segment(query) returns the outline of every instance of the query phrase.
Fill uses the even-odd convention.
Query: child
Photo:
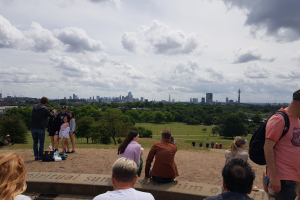
[[[75,129],[76,125],[75,120],[75,116],[73,111],[72,110],[69,114],[70,120],[70,133],[69,131],[70,138],[72,145],[72,151],[69,153],[75,153]]]
[[[175,144],[177,142],[173,139],[175,138],[171,136],[170,139],[171,142]]]
[[[62,143],[62,145],[63,151],[61,152],[65,153],[66,143],[68,143],[68,141],[70,129],[68,121],[68,117],[66,116],[63,118],[64,122],[61,126],[59,133],[59,138],[63,138]]]

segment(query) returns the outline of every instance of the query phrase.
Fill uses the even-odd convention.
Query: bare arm
[[[276,144],[276,141],[270,139],[266,139],[265,143],[264,148],[265,157],[267,165],[267,169],[270,175],[270,180],[269,187],[272,188],[277,194],[281,189],[281,185],[280,180],[278,176],[275,164],[274,154],[274,150],[273,149]]]

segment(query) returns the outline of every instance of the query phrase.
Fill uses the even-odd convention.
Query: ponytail
[[[237,148],[239,148],[243,145],[246,144],[246,141],[244,137],[238,136],[237,136],[231,144],[231,154],[234,158],[236,156],[237,152]]]

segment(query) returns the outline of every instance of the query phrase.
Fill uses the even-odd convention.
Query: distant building
[[[19,106],[3,106],[5,107],[0,107],[0,119],[5,116],[7,110],[14,108],[17,108]]]
[[[171,97],[169,93],[169,102],[171,102]]]
[[[194,104],[198,103],[198,98],[193,98],[193,102]]]
[[[96,99],[99,103],[100,97],[100,96],[96,96]]]
[[[239,93],[238,96],[238,104],[240,104],[240,96],[241,90],[239,88],[238,93]]]
[[[201,99],[201,103],[204,104],[205,104],[205,97],[202,97]]]
[[[175,101],[175,99],[172,99],[173,104]]]
[[[73,95],[73,99],[76,99],[76,95],[74,93]]]
[[[148,102],[148,99],[144,99],[145,102]]]
[[[229,102],[228,97],[226,97],[226,104],[230,103]]]
[[[206,93],[206,104],[212,104],[213,102],[213,93]]]
[[[192,98],[190,98],[190,103],[192,103]]]
[[[2,99],[2,93],[0,93],[0,99]]]
[[[141,97],[141,102],[144,102],[144,97]]]
[[[234,100],[229,100],[229,104],[232,105],[234,105]]]
[[[72,96],[69,96],[69,100],[72,99]]]
[[[133,96],[131,92],[128,93],[128,98],[131,99],[133,98]]]

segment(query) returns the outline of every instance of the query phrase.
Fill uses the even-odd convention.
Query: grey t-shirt
[[[95,197],[93,200],[121,200],[119,199],[126,200],[154,200],[154,198],[151,193],[142,192],[138,191],[133,188],[129,188],[131,189],[113,191],[109,191],[103,194],[101,194]]]

